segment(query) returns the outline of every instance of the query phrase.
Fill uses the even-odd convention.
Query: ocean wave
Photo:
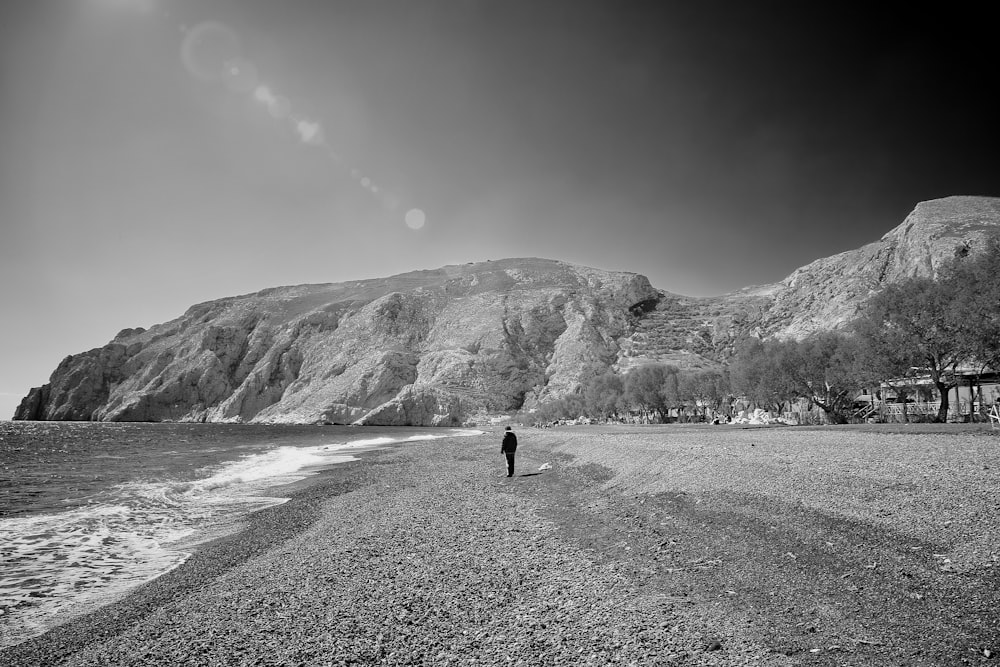
[[[11,518],[0,521],[5,537],[0,544],[0,560],[5,564],[0,583],[0,611],[5,619],[0,634],[0,646],[16,643],[44,631],[56,617],[61,622],[94,609],[135,587],[182,563],[189,554],[165,546],[189,535],[193,528],[181,524],[152,522],[147,513],[124,504],[103,504],[54,514]]]
[[[189,554],[176,546],[185,539],[190,546],[195,531],[210,529],[213,523],[231,523],[234,516],[282,503],[287,499],[259,495],[268,487],[301,479],[317,468],[354,459],[335,447],[299,447],[283,446],[196,471],[189,480],[139,480],[121,484],[93,496],[87,505],[52,514],[39,514],[0,520],[4,539],[0,544],[0,562],[5,563],[0,581],[0,615],[5,619],[0,634],[0,647],[20,642],[47,629],[57,617],[61,622],[87,612],[182,563]]]
[[[85,496],[82,505],[61,511],[0,519],[0,562],[4,563],[0,578],[0,647],[15,644],[80,614],[85,613],[178,566],[190,555],[186,549],[218,531],[228,530],[247,513],[284,502],[288,499],[267,494],[269,488],[297,481],[327,466],[357,459],[353,454],[361,449],[396,443],[478,434],[482,431],[456,429],[435,433],[360,438],[345,442],[303,446],[258,446],[240,457],[191,470],[176,466],[169,478],[132,480]],[[193,455],[194,451],[170,450],[166,453]],[[104,460],[116,460],[114,454]]]

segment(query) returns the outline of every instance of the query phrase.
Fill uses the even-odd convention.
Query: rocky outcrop
[[[65,358],[43,387],[32,389],[16,412],[15,419],[135,421],[190,421],[447,425],[461,423],[471,414],[507,412],[573,392],[591,375],[612,367],[623,372],[652,360],[690,368],[718,367],[745,336],[801,337],[817,330],[840,327],[854,318],[864,301],[886,284],[916,275],[934,275],[945,259],[977,250],[988,236],[1000,233],[1000,198],[952,197],[919,204],[900,226],[865,247],[812,262],[776,284],[749,288],[718,297],[686,297],[654,289],[645,277],[630,273],[601,271],[543,259],[512,259],[413,272],[384,279],[335,284],[283,287],[197,305],[175,320],[145,329],[125,329],[104,347]]]
[[[614,364],[620,353],[617,341],[634,328],[640,303],[654,303],[660,296],[645,277],[628,273],[600,271],[542,259],[518,259],[448,267],[362,282],[288,287],[196,305],[178,319],[143,330],[125,330],[105,347],[66,358],[45,386],[31,391],[15,418],[122,421],[247,421],[269,423],[356,423],[437,425],[458,424],[474,413],[507,411],[576,389],[584,376]]]
[[[653,360],[688,368],[712,367],[727,359],[737,342],[745,336],[791,338],[801,338],[815,331],[842,328],[856,318],[864,302],[885,285],[916,276],[935,276],[943,263],[959,254],[974,253],[985,246],[986,239],[1000,234],[1000,198],[957,196],[919,203],[903,223],[877,241],[851,251],[820,259],[798,269],[779,283],[753,287],[719,297],[694,298],[662,293],[654,309],[639,322],[634,333],[619,342],[625,356],[619,366],[626,368]]]
[[[763,331],[782,337],[799,338],[816,330],[842,327],[855,318],[866,299],[887,284],[916,276],[934,276],[945,261],[961,254],[982,249],[987,238],[1000,234],[1000,198],[956,196],[919,203],[900,225],[875,242],[858,249],[818,260],[797,270],[774,287],[774,302],[763,319]]]

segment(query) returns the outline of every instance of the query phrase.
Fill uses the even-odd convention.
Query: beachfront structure
[[[937,415],[941,397],[928,373],[918,376],[883,381],[877,391],[866,390],[857,398],[857,402],[868,402],[872,406],[868,411],[861,410],[865,417],[882,421],[901,421],[905,412],[908,418]],[[987,412],[1000,401],[1000,372],[963,368],[951,373],[957,383],[948,392],[948,421],[987,421]]]

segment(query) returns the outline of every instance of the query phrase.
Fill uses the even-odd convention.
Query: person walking
[[[506,426],[501,446],[501,453],[505,454],[507,465],[507,477],[512,477],[514,473],[515,452],[517,447],[517,438],[510,426]]]

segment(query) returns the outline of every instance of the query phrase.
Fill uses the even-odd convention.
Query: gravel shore
[[[677,427],[520,429],[516,477],[506,479],[498,434],[422,442],[369,453],[300,484],[288,503],[253,514],[245,531],[201,546],[188,562],[121,601],[0,653],[2,665],[340,665],[344,664],[701,665],[932,665],[997,664],[1000,644],[1000,438],[987,433],[891,433],[875,429]]]

